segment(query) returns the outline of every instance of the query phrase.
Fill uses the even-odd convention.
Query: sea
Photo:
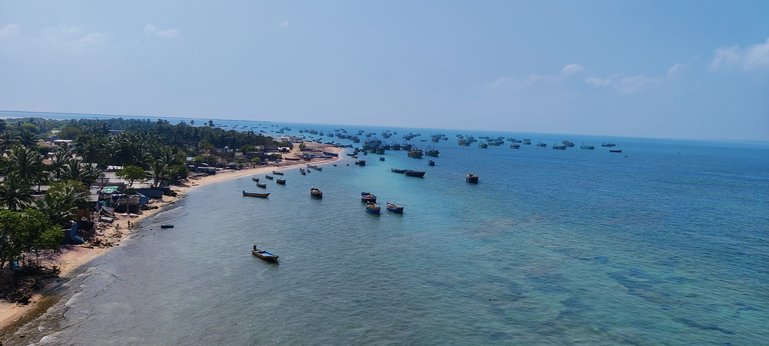
[[[380,137],[386,129],[395,135],[382,141],[440,150],[433,167],[400,151],[363,155],[365,167],[348,157],[302,176],[297,169],[286,169],[284,187],[268,181],[269,199],[241,197],[241,191],[258,191],[250,176],[198,188],[175,205],[142,222],[136,234],[107,255],[93,261],[58,289],[59,300],[48,312],[19,329],[5,344],[126,345],[707,345],[769,345],[769,142],[718,142],[549,134],[418,129],[215,120],[216,127],[310,136],[303,130],[365,132]],[[508,142],[498,147],[458,146],[456,135],[530,138],[532,143],[513,150]],[[375,194],[382,205],[389,200],[405,206],[403,214],[370,215],[359,199],[363,190]],[[253,243],[280,255],[280,264],[270,264],[251,255]],[[423,179],[391,172],[391,168],[427,171]],[[577,145],[564,151],[550,148],[566,138]],[[100,117],[74,114],[39,114],[51,118]],[[324,193],[322,200],[310,198],[309,188],[319,187]],[[478,185],[464,182],[468,171],[480,176]],[[601,143],[614,142],[623,153],[610,153]],[[440,133],[449,138],[432,144],[429,136]],[[327,137],[322,140],[352,145],[349,141]],[[407,133],[420,134],[407,142],[402,136]],[[579,149],[582,143],[596,146],[594,150]],[[173,229],[160,229],[161,224],[175,224]],[[173,122],[190,119],[167,118]]]

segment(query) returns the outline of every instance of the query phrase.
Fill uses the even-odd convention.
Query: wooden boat
[[[520,149],[520,144],[514,143],[509,146],[513,149]]]
[[[426,151],[425,155],[432,157],[438,157],[439,153],[439,150],[435,149],[430,149]]]
[[[254,244],[252,251],[252,255],[253,255],[259,258],[268,262],[277,263],[278,261],[279,256],[272,253],[266,250],[259,249],[256,244],[255,246]]]
[[[267,197],[271,194],[269,193],[254,193],[250,192],[242,191],[242,196],[247,197],[268,198]]]
[[[406,176],[415,177],[420,177],[420,178],[424,177],[424,176],[426,172],[424,171],[420,171],[408,170],[408,169],[404,172]]]
[[[170,224],[164,224],[160,226],[163,230],[164,229],[174,228],[174,225]]]
[[[409,158],[417,158],[421,159],[423,155],[423,151],[420,149],[411,149],[413,150],[409,150],[407,154]]]
[[[403,174],[405,173],[405,169],[401,169],[391,168],[391,172],[396,173]]]
[[[367,203],[366,207],[366,211],[369,213],[377,215],[380,215],[380,207],[378,204],[371,202],[373,203]]]
[[[258,182],[259,182],[259,178],[254,177],[250,178],[253,180],[251,181]]]
[[[565,145],[563,145],[553,144],[552,149],[559,150],[566,150],[567,146]]]
[[[387,202],[387,210],[394,213],[402,214],[404,209],[404,207],[396,204],[395,203]]]
[[[280,179],[279,177],[276,181],[277,184],[284,185],[286,184],[286,180],[284,179]]]
[[[318,188],[313,187],[313,188],[310,189],[310,193],[311,197],[318,198],[322,198],[323,194]]]
[[[595,148],[594,146],[590,145],[582,144],[580,147],[580,149],[587,150],[594,150]]]
[[[265,175],[265,178],[269,180],[273,180],[273,177],[269,175]]]
[[[366,165],[366,160],[359,160],[355,162],[355,165],[364,166]]]
[[[374,195],[368,192],[362,192],[361,195],[361,202],[366,203],[375,203],[377,198],[376,195]]]
[[[318,171],[322,171],[322,167],[314,165],[309,165],[308,163],[307,168],[313,169]]]
[[[385,157],[380,157],[379,160],[381,161],[385,161]]]
[[[622,150],[620,149],[610,149],[609,152],[616,153],[622,153]]]
[[[435,166],[435,161],[433,160],[429,160],[428,163],[429,166]]]
[[[257,183],[256,186],[260,188],[265,188],[267,187],[266,183]]]
[[[470,183],[477,184],[479,180],[479,176],[471,173],[467,173],[466,176],[466,182]]]
[[[301,175],[306,175],[306,170],[304,168],[300,168],[299,170]]]
[[[272,171],[273,174],[283,176],[284,174],[283,172],[277,171]]]
[[[600,145],[603,147],[612,147],[616,146],[616,144],[608,142],[609,143],[605,142]]]

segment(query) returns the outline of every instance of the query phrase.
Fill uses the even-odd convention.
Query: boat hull
[[[269,193],[254,193],[243,191],[242,192],[242,196],[245,197],[267,198],[271,194]]]

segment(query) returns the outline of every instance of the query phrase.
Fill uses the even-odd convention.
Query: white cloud
[[[510,89],[518,91],[537,85],[552,83],[557,81],[557,77],[548,75],[537,75],[533,74],[523,79],[518,79],[506,76],[502,76],[492,83],[491,87],[494,89]]]
[[[762,69],[769,69],[769,37],[765,42],[749,46],[743,49],[739,46],[725,47],[718,48],[715,52],[713,59],[710,66],[714,69],[736,66],[748,71]]]
[[[562,72],[564,74],[569,75],[577,73],[582,72],[585,70],[583,66],[578,64],[568,64],[563,67]]]
[[[80,42],[82,42],[86,44],[91,44],[95,45],[102,44],[105,40],[107,38],[107,34],[98,32],[93,32],[95,33],[90,33],[80,38]]]
[[[82,28],[78,26],[71,26],[59,25],[61,26],[44,28],[39,39],[34,40],[40,42],[46,45],[51,49],[62,50],[71,54],[79,54],[92,47],[101,45],[107,40],[109,35],[103,32],[84,32]]]
[[[180,37],[180,33],[176,28],[160,29],[156,25],[147,24],[144,29],[145,36],[153,36],[162,38],[167,39],[171,39]]]
[[[676,63],[670,67],[667,72],[667,77],[669,78],[673,78],[679,74],[680,74],[682,69],[683,69],[684,65],[679,63]]]
[[[595,87],[603,87],[610,88],[626,95],[638,93],[655,86],[659,85],[661,82],[660,78],[650,77],[641,74],[637,75],[615,74],[614,75],[604,78],[593,76],[588,77],[585,81],[586,83]]]
[[[4,38],[9,37],[17,36],[20,32],[22,27],[18,24],[9,24],[2,27],[0,27],[0,39]]]
[[[283,21],[278,25],[282,28],[288,28],[289,26],[289,22],[287,21]]]

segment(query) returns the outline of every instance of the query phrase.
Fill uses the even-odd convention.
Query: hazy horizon
[[[735,4],[708,2],[516,2],[397,2],[378,3],[336,2],[192,4],[183,1],[107,3],[41,1],[33,3],[0,1],[0,110],[114,115],[380,126],[680,139],[769,141],[769,20],[769,2],[751,1]]]

